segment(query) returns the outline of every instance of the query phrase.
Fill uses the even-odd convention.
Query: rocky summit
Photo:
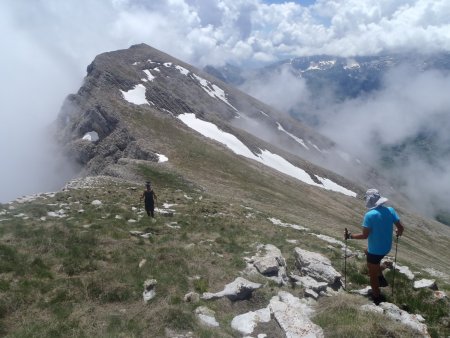
[[[361,195],[368,186],[320,167],[320,159],[343,161],[332,141],[287,116],[194,67],[143,44],[123,50],[101,54],[88,66],[86,77],[78,92],[67,97],[56,122],[57,138],[71,159],[83,168],[80,174],[59,191],[25,196],[0,207],[0,333],[10,337],[297,337],[374,336],[410,337],[449,336],[450,251],[448,245],[450,229],[442,224],[419,216],[392,193],[388,196],[398,212],[406,229],[398,244],[396,262],[394,248],[387,258],[386,278],[392,288],[382,288],[386,301],[375,307],[368,297],[368,279],[364,251],[365,241],[343,241],[344,228],[358,233],[365,210]],[[140,199],[149,180],[157,197],[154,218],[148,216]]]

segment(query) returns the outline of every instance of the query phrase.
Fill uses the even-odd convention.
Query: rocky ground
[[[385,287],[387,302],[375,307],[364,294],[368,282],[363,255],[359,247],[347,246],[341,239],[326,235],[303,224],[294,224],[276,214],[235,200],[227,201],[210,195],[198,187],[166,173],[155,187],[159,200],[155,220],[149,219],[139,203],[140,187],[137,183],[106,177],[92,177],[70,182],[63,191],[26,197],[0,207],[0,255],[0,309],[2,334],[12,337],[58,336],[209,337],[307,337],[359,336],[365,332],[373,332],[373,336],[388,335],[393,337],[449,335],[449,277],[446,273],[424,267],[420,270],[412,269],[402,262],[396,265],[395,294]],[[348,258],[346,276],[343,268],[344,256]],[[388,281],[392,281],[393,270],[386,273]],[[342,287],[347,276],[347,291]]]

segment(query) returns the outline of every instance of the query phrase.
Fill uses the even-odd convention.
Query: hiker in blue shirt
[[[366,206],[369,210],[365,214],[363,222],[363,232],[360,234],[352,234],[348,232],[345,233],[345,239],[368,239],[368,247],[366,251],[367,257],[367,263],[372,291],[372,299],[377,305],[384,300],[384,296],[380,292],[379,288],[387,286],[388,284],[382,273],[382,269],[387,268],[380,265],[381,260],[389,253],[392,247],[392,241],[393,227],[395,224],[397,236],[401,236],[404,230],[404,228],[394,208],[384,206],[388,199],[381,196],[377,189],[368,189],[365,195]]]

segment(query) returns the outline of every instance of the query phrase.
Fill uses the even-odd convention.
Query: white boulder
[[[429,288],[435,290],[437,289],[437,286],[435,280],[425,279],[420,279],[422,280],[415,281],[414,284],[414,289]]]
[[[213,327],[219,327],[219,324],[215,318],[215,312],[207,307],[203,306],[199,306],[195,311],[195,313],[200,322],[201,323],[206,326]]]
[[[294,250],[297,266],[301,271],[305,275],[307,275],[319,281],[322,281],[332,285],[338,282],[340,282],[341,274],[333,268],[329,259],[318,253],[307,251],[297,247]]]
[[[322,328],[311,321],[310,317],[313,312],[312,308],[302,299],[300,299],[285,291],[280,291],[277,296],[274,296],[271,300],[269,306],[271,312],[278,323],[285,333],[286,338],[309,337],[325,337]]]
[[[415,314],[411,314],[399,308],[394,304],[385,302],[381,302],[379,306],[384,310],[384,314],[393,319],[400,322],[413,329],[421,333],[425,337],[430,337],[430,336],[427,330],[427,326],[421,322],[425,321],[421,315]]]
[[[231,323],[232,328],[238,331],[243,335],[248,334],[252,334],[258,323],[263,322],[265,323],[271,321],[271,316],[269,308],[265,308],[255,311],[251,311],[234,317]]]
[[[296,285],[303,287],[306,289],[310,289],[316,292],[324,291],[328,290],[327,289],[328,284],[325,282],[319,282],[313,278],[309,276],[298,276],[294,274],[290,277],[296,281]]]
[[[353,290],[349,291],[352,293],[356,293],[364,296],[368,296],[369,295],[369,291],[371,291],[371,286],[366,286],[365,288],[358,290]]]
[[[238,277],[231,283],[227,284],[223,290],[219,292],[215,293],[203,293],[201,298],[205,300],[218,299],[218,298],[227,297],[232,301],[239,300],[248,299],[251,295],[254,290],[262,287],[262,284],[256,283],[249,281],[242,277]]]
[[[145,303],[152,299],[156,296],[156,292],[155,289],[157,282],[155,279],[149,279],[144,282],[144,287],[143,298]]]
[[[394,304],[386,302],[382,302],[379,306],[372,304],[366,304],[361,307],[362,310],[382,314],[411,328],[419,333],[424,337],[430,337],[430,336],[427,330],[427,326],[422,323],[426,320],[420,315],[416,314],[411,314],[399,308]]]
[[[256,255],[250,258],[249,262],[252,263],[259,273],[275,281],[280,285],[286,284],[288,280],[286,272],[286,263],[284,258],[280,250],[275,246],[271,244],[267,244],[265,245],[260,245],[257,247],[257,251]]]

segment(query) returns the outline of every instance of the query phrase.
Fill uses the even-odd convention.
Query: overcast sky
[[[1,156],[0,177],[0,203],[24,193],[48,189],[47,174],[56,170],[53,156],[47,158],[41,150],[48,145],[42,142],[42,129],[54,120],[65,96],[77,90],[85,73],[86,66],[101,52],[125,48],[137,43],[146,43],[196,66],[211,64],[218,65],[229,62],[241,65],[259,65],[294,56],[318,54],[330,54],[343,56],[366,55],[386,51],[412,51],[431,52],[439,50],[450,50],[450,0],[300,0],[291,2],[260,0],[71,0],[1,0],[0,5],[0,66],[2,70],[0,81],[0,152]],[[59,182],[52,182],[56,188]]]

